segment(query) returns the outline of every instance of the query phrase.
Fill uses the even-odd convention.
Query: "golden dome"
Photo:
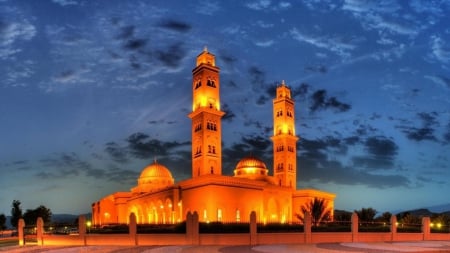
[[[167,167],[154,161],[154,162],[143,169],[138,180],[138,185],[131,190],[134,192],[148,192],[170,186],[174,184],[174,180],[171,173]]]
[[[161,178],[172,178],[172,175],[168,168],[163,165],[158,163],[155,160],[154,163],[151,164],[144,168],[142,172],[141,171],[140,179],[144,179]]]
[[[263,161],[255,157],[251,156],[243,158],[241,161],[239,161],[235,168],[234,173],[236,177],[244,177],[248,178],[257,179],[261,177],[267,176],[268,170],[266,166]]]

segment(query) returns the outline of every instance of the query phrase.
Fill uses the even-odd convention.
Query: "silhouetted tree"
[[[334,221],[341,222],[347,222],[351,221],[351,219],[352,213],[347,211],[339,210],[335,210],[334,213]]]
[[[40,217],[43,219],[44,223],[45,224],[50,222],[52,213],[51,210],[42,205],[33,210],[29,209],[28,209],[23,216],[24,219],[26,224],[29,225],[35,225],[37,221],[37,218]]]
[[[2,230],[6,229],[6,216],[4,214],[0,214],[0,230]]]
[[[392,213],[388,212],[385,212],[380,215],[382,216],[377,217],[376,220],[382,222],[387,222],[389,223],[392,216]]]
[[[360,210],[355,210],[355,211],[357,214],[360,221],[365,222],[370,222],[374,221],[374,218],[377,212],[375,209],[371,208],[363,208]]]
[[[11,218],[10,222],[13,227],[16,228],[17,228],[19,219],[23,217],[21,205],[21,202],[18,200],[13,200],[12,205],[11,214]]]
[[[403,216],[399,221],[400,222],[407,225],[416,225],[421,224],[421,218],[408,212],[404,215]]]
[[[317,226],[322,222],[327,221],[331,221],[331,215],[332,211],[328,206],[328,202],[324,199],[315,198],[312,200],[304,206],[301,207],[302,213],[303,214],[296,214],[297,218],[303,221],[304,219],[305,214],[309,212],[311,215],[312,220],[312,224],[313,226]]]

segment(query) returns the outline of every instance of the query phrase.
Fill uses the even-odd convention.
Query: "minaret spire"
[[[219,69],[215,64],[215,56],[209,52],[205,46],[203,50],[198,56],[196,62],[196,66],[193,70],[192,87],[193,97],[192,112],[188,115],[192,122],[192,178],[204,175],[216,174],[221,175],[222,171],[221,124],[221,118],[225,113],[220,110],[220,92]]]
[[[278,186],[284,186],[296,189],[297,166],[296,165],[296,145],[298,138],[295,134],[295,104],[291,97],[291,91],[285,84],[284,79],[276,89],[276,96],[273,100],[273,121],[274,133],[271,138],[273,142],[273,163],[274,177],[276,178]]]

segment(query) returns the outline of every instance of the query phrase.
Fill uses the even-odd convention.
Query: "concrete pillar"
[[[422,220],[422,225],[421,229],[423,234],[423,240],[429,240],[430,238],[430,232],[431,234],[430,227],[430,217],[423,217]]]
[[[353,212],[351,218],[351,226],[352,238],[352,242],[358,242],[359,224],[359,218],[356,212]]]
[[[131,239],[132,240],[133,240],[134,245],[136,245],[138,244],[137,239],[137,226],[136,215],[133,213],[131,213],[129,217],[129,235]]]
[[[80,239],[83,240],[83,245],[87,245],[86,238],[86,217],[83,215],[79,215],[78,220],[78,231]]]
[[[312,218],[310,213],[309,212],[305,212],[307,213],[304,213],[304,221],[303,219],[304,225],[305,243],[311,243],[312,241],[312,229],[311,231],[312,223]]]
[[[25,244],[24,235],[24,230],[25,224],[24,219],[20,218],[22,219],[19,219],[17,227],[18,232],[19,244],[21,246],[23,246]]]
[[[38,217],[37,220],[36,227],[37,245],[42,246],[44,245],[43,239],[44,231],[44,223],[42,217]]]
[[[254,211],[252,211],[250,215],[250,245],[256,245],[257,243],[257,229],[256,216],[256,212]]]
[[[396,215],[392,215],[391,218],[390,223],[391,239],[393,241],[395,241],[397,237],[397,219]]]
[[[199,217],[197,212],[195,210],[192,216],[192,241],[193,245],[198,245],[200,244],[199,235]]]
[[[186,216],[186,241],[191,244],[192,244],[192,215],[190,211],[189,211]]]

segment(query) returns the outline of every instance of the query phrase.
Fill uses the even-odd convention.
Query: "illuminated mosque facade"
[[[96,226],[118,223],[128,223],[130,214],[134,212],[138,224],[168,224],[184,221],[188,212],[197,212],[201,222],[247,222],[252,211],[256,212],[257,221],[265,223],[273,222],[282,223],[298,221],[296,214],[301,214],[301,207],[306,205],[315,198],[324,199],[330,210],[334,210],[334,202],[335,194],[313,189],[296,189],[297,173],[297,142],[299,138],[295,134],[295,108],[290,89],[282,82],[276,89],[276,96],[273,100],[273,135],[271,139],[273,143],[273,171],[270,172],[264,162],[253,156],[246,157],[239,161],[234,170],[234,176],[222,175],[222,128],[221,119],[225,113],[221,111],[219,69],[216,65],[215,56],[205,49],[197,56],[196,65],[192,72],[192,89],[193,95],[192,112],[188,115],[192,122],[192,178],[175,182],[169,169],[156,161],[144,168],[137,181],[137,185],[128,192],[119,192],[113,193],[92,204],[92,223]]]

